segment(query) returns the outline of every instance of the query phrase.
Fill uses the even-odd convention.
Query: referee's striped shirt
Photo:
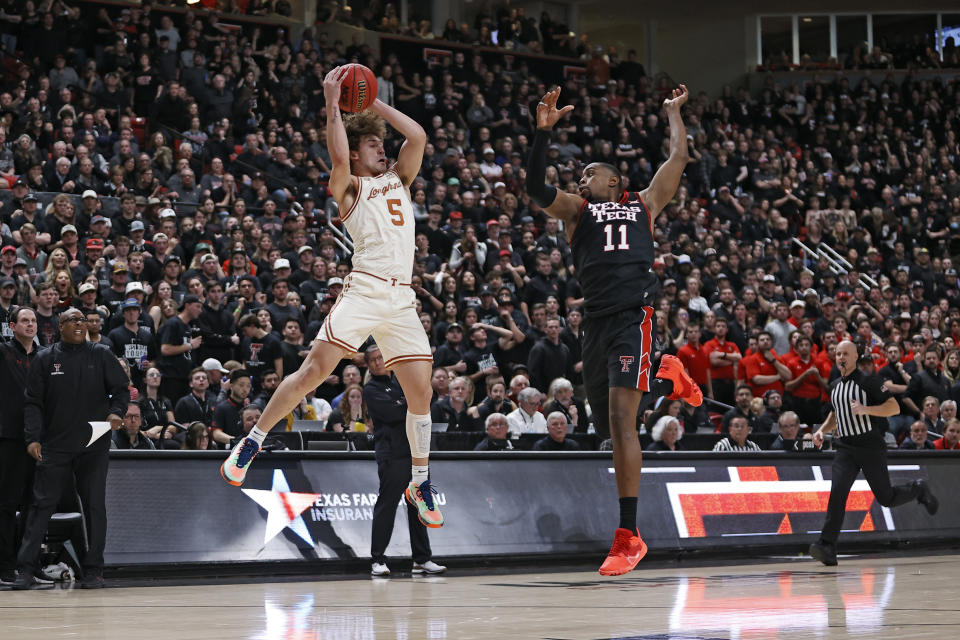
[[[835,380],[830,392],[830,399],[836,422],[836,435],[841,438],[858,436],[885,428],[886,419],[867,415],[854,415],[850,401],[856,401],[863,405],[872,406],[883,404],[891,395],[881,389],[882,381],[877,375],[866,375],[857,369],[847,377],[842,377]]]
[[[749,440],[745,441],[744,445],[739,445],[728,437],[725,437],[716,443],[713,449],[714,452],[738,452],[761,451],[760,447],[755,443]]]

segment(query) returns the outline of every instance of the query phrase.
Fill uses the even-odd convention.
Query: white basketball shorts
[[[433,361],[427,336],[416,312],[415,295],[408,283],[403,283],[358,271],[353,271],[345,278],[343,291],[326,318],[317,338],[341,347],[352,354],[357,352],[371,334],[380,349],[387,367],[407,361]]]

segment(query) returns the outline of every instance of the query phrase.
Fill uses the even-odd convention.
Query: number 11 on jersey
[[[630,248],[627,238],[627,224],[621,224],[617,226],[620,243],[614,246],[614,232],[612,224],[606,224],[604,228],[606,243],[603,248],[604,253],[615,250],[629,250]]]

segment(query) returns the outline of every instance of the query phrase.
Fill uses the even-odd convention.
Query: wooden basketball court
[[[826,568],[808,559],[772,559],[754,564],[691,567],[653,563],[622,578],[603,578],[592,571],[481,574],[420,578],[397,572],[409,562],[393,561],[394,577],[374,580],[367,577],[338,580],[107,588],[96,592],[61,588],[40,591],[0,593],[0,636],[5,640],[70,638],[178,640],[252,639],[269,640],[399,639],[610,639],[871,638],[960,638],[960,556],[904,556],[876,555],[840,558],[840,567]]]

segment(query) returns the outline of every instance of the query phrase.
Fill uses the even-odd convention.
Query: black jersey
[[[652,228],[653,222],[647,209],[637,192],[626,192],[615,202],[584,202],[572,236],[571,245],[578,280],[583,290],[585,311],[592,316],[608,315],[627,309],[650,305],[659,287],[659,282],[652,270],[654,255]]]

